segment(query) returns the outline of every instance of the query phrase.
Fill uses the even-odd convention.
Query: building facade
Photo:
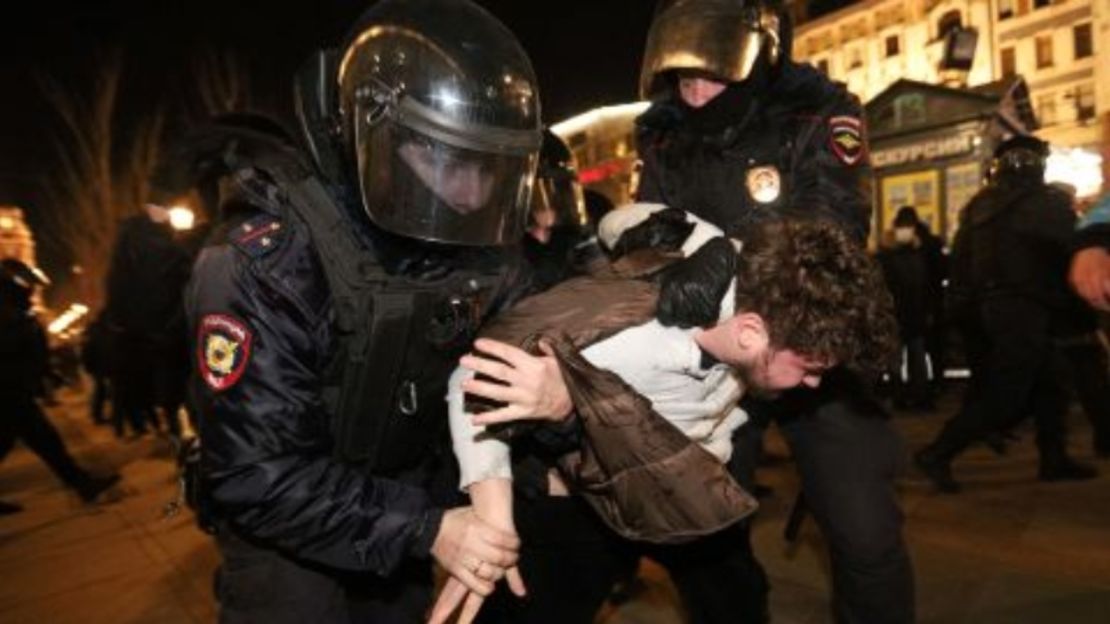
[[[959,88],[974,88],[1020,76],[1026,81],[1039,127],[1035,133],[1054,146],[1049,177],[1073,184],[1082,198],[1099,193],[1108,167],[1107,140],[1110,135],[1110,0],[866,0],[797,26],[793,51],[796,59],[812,63],[868,102],[901,79]]]

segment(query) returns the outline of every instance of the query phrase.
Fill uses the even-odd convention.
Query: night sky
[[[236,51],[248,63],[255,108],[279,115],[289,115],[292,71],[316,48],[339,43],[351,23],[370,3],[365,0],[316,0],[312,2],[257,2],[198,0],[145,2],[24,3],[20,10],[31,14],[21,20],[5,19],[0,45],[0,81],[5,87],[0,102],[0,203],[22,205],[35,226],[40,211],[49,210],[39,189],[49,181],[58,129],[57,121],[43,98],[35,76],[48,76],[79,90],[90,91],[91,69],[112,49],[122,50],[125,68],[120,118],[127,120],[153,103],[183,98],[192,60],[207,49]],[[484,0],[479,2],[515,32],[531,57],[539,78],[545,120],[557,121],[595,106],[634,99],[642,49],[655,0]]]

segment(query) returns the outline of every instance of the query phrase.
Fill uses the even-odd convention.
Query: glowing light
[[[1046,182],[1062,182],[1070,185],[1075,188],[1077,198],[1086,198],[1096,195],[1102,187],[1103,180],[1102,171],[1102,156],[1094,150],[1078,147],[1073,147],[1052,146],[1047,162],[1045,177]]]
[[[193,229],[195,222],[195,215],[191,209],[181,206],[170,207],[168,211],[170,225],[174,230],[183,231]]]
[[[11,217],[4,215],[6,216],[0,216],[0,229],[7,230],[13,229],[15,226],[15,221]]]
[[[66,332],[78,321],[88,314],[89,308],[83,304],[73,303],[69,308],[50,323],[48,327],[48,332],[53,335],[60,336]]]
[[[552,132],[564,139],[585,129],[603,120],[617,119],[629,116],[637,116],[647,109],[651,102],[645,101],[596,108],[551,126]]]

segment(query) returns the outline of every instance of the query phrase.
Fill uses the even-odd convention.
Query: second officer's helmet
[[[676,70],[694,70],[730,82],[740,82],[751,76],[757,63],[766,63],[772,67],[789,58],[792,41],[792,28],[789,17],[780,0],[661,0],[648,34],[640,77],[640,96],[646,100],[665,87],[664,77]]]
[[[529,59],[513,34],[483,9],[468,0],[382,0],[364,14],[348,39],[338,66],[339,103],[344,143],[357,174],[363,205],[370,219],[378,226],[393,233],[422,240],[471,245],[505,244],[520,239],[526,222],[541,134],[537,82]]]
[[[548,231],[557,226],[581,229],[587,225],[587,216],[582,188],[579,182],[572,153],[566,143],[549,129],[543,131],[543,140],[536,177],[535,190],[532,200],[530,231]]]
[[[5,258],[0,261],[0,303],[22,311],[30,309],[32,297],[36,288],[49,285],[50,281],[40,269],[31,266],[15,258]]]

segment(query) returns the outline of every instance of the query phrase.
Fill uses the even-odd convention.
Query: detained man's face
[[[802,387],[815,388],[819,386],[823,375],[832,367],[829,363],[805,356],[789,349],[781,350],[766,348],[763,353],[755,357],[744,366],[739,367],[740,374],[748,386],[748,391],[758,396],[774,397],[787,390]]]
[[[398,151],[403,161],[411,167],[421,181],[452,209],[460,214],[465,215],[478,211],[486,206],[492,194],[495,176],[489,171],[486,163],[478,159],[467,158],[462,154],[448,152],[430,145],[412,141],[401,146]]]
[[[756,396],[773,397],[787,390],[800,387],[816,388],[820,383],[823,374],[833,367],[834,363],[804,355],[791,349],[779,349],[772,345],[768,327],[758,314],[742,312],[700,334],[697,339],[701,347],[721,361],[734,367],[744,382],[748,392]]]
[[[696,109],[703,107],[725,90],[727,83],[713,78],[701,73],[680,73],[678,77],[678,89],[681,99],[689,106]]]

